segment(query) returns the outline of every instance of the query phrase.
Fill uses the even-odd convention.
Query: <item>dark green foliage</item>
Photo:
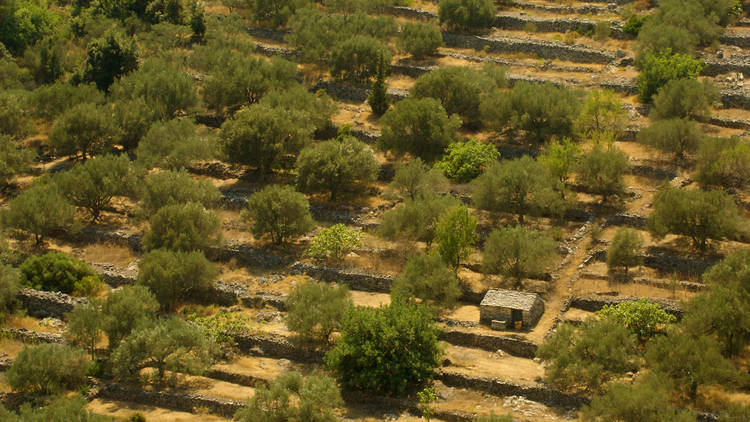
[[[21,272],[21,281],[23,285],[39,290],[52,291],[58,291],[69,294],[76,293],[85,295],[96,291],[87,291],[88,286],[98,286],[102,283],[95,271],[82,261],[60,252],[50,252],[41,256],[33,256],[24,261],[19,268]]]
[[[438,341],[439,329],[432,320],[432,315],[421,306],[395,303],[386,307],[374,308],[356,307],[347,312],[343,322],[341,338],[336,347],[326,354],[325,359],[327,366],[333,370],[344,388],[374,393],[403,394],[406,390],[430,380],[434,375],[442,354]]]
[[[207,260],[202,252],[196,251],[191,252],[173,251],[162,249],[157,249],[144,254],[139,262],[138,282],[149,287],[165,310],[173,311],[179,302],[193,298],[197,298],[211,287],[212,283],[218,272],[214,264]]]
[[[182,70],[163,60],[152,59],[147,61],[137,70],[122,77],[111,86],[111,97],[118,101],[130,101],[140,98],[144,100],[149,110],[159,119],[166,120],[173,118],[178,111],[186,112],[198,102],[197,94],[192,77]]]
[[[657,238],[662,238],[670,233],[689,237],[695,247],[702,251],[706,250],[708,238],[719,240],[726,237],[736,235],[742,226],[741,214],[731,197],[722,191],[714,190],[707,191],[699,190],[688,190],[676,188],[665,183],[657,192],[653,201],[653,211],[648,221],[648,227],[651,234]]]
[[[389,66],[392,59],[392,54],[385,44],[371,37],[358,35],[348,39],[338,44],[333,50],[331,54],[330,65],[331,75],[335,77],[361,82],[367,81],[373,76],[377,75],[379,68],[379,62]]]
[[[112,122],[112,115],[109,108],[91,103],[83,103],[74,106],[61,114],[55,122],[52,132],[49,138],[49,143],[59,155],[79,155],[83,159],[103,152],[111,147],[116,130]]]
[[[8,135],[16,139],[22,139],[33,132],[32,122],[29,118],[29,114],[27,96],[25,91],[17,91],[3,90],[0,94],[0,135]]]
[[[439,7],[439,15],[440,23],[446,25],[449,29],[464,31],[470,31],[491,26],[495,17],[496,11],[493,0],[440,0]]]
[[[385,113],[381,120],[382,125],[381,146],[398,155],[408,153],[429,162],[439,157],[447,146],[458,139],[457,129],[462,125],[459,117],[455,115],[449,116],[438,100],[431,98],[423,98],[419,99],[407,98],[395,104],[394,108]]]
[[[510,213],[517,215],[519,223],[523,224],[525,215],[536,215],[540,213],[558,213],[564,210],[565,205],[555,190],[557,182],[553,176],[549,174],[541,164],[532,158],[525,156],[519,159],[502,161],[491,166],[472,183],[473,193],[473,202],[477,208],[493,212]]]
[[[438,218],[435,230],[435,240],[438,244],[437,250],[445,263],[456,272],[460,264],[461,260],[466,259],[471,252],[473,244],[477,241],[476,228],[477,224],[477,220],[465,205],[450,207]]]
[[[627,154],[618,149],[614,145],[610,145],[605,148],[600,144],[596,144],[593,149],[583,154],[576,166],[577,182],[586,188],[587,192],[600,195],[602,196],[602,201],[606,201],[610,196],[617,196],[622,195],[625,191],[624,175],[630,168],[629,160]]]
[[[643,422],[694,422],[697,416],[690,411],[677,409],[670,403],[667,391],[655,382],[641,382],[634,384],[618,382],[607,386],[602,394],[594,397],[589,405],[582,408],[582,420],[591,422],[600,421]]]
[[[712,82],[708,80],[701,82],[694,79],[676,79],[668,82],[658,92],[653,98],[653,106],[649,115],[653,119],[689,118],[701,121],[708,120],[711,116],[711,105],[721,97],[718,91]]]
[[[127,155],[116,156],[112,155],[106,155],[97,157],[77,165],[69,171],[55,175],[53,180],[59,187],[62,194],[75,205],[85,209],[93,221],[98,220],[101,211],[108,207],[115,196],[122,196],[131,192],[134,188],[136,182],[134,173]]]
[[[368,94],[367,101],[370,106],[373,113],[377,116],[381,116],[390,108],[390,98],[387,92],[387,85],[385,81],[387,74],[387,70],[388,64],[386,64],[383,56],[381,55],[378,60],[376,78],[371,87],[370,93]]]
[[[525,228],[521,226],[515,226],[493,231],[486,240],[482,254],[482,263],[485,273],[500,274],[507,278],[514,278],[516,285],[520,285],[524,278],[532,276],[540,276],[550,265],[552,260],[557,254],[557,244],[547,233]]]
[[[86,103],[100,104],[104,103],[104,95],[92,84],[84,84],[74,85],[67,83],[60,82],[50,85],[44,85],[34,90],[31,96],[30,101],[33,106],[35,115],[51,121],[67,110],[79,104]]]
[[[484,97],[480,106],[482,117],[485,123],[498,132],[507,131],[512,135],[520,130],[524,132],[524,138],[530,142],[542,143],[553,137],[571,137],[574,133],[574,124],[581,108],[581,100],[578,92],[567,87],[559,87],[549,83],[533,83],[521,82],[514,85],[512,89],[503,95],[489,95]]]
[[[610,271],[614,271],[619,268],[624,268],[627,275],[629,268],[640,265],[642,261],[641,253],[643,246],[643,239],[639,232],[630,228],[620,228],[616,233],[607,251],[607,265]]]
[[[304,343],[323,346],[329,345],[331,334],[340,329],[344,316],[352,305],[352,300],[348,288],[344,285],[331,286],[325,283],[310,282],[294,286],[286,302],[287,310],[286,324],[289,329],[295,332]]]
[[[297,8],[303,6],[306,1],[296,0],[244,0],[244,3],[247,8],[252,20],[259,24],[272,27],[277,27],[286,24],[287,20],[292,16]]]
[[[688,334],[675,331],[668,335],[659,337],[649,344],[645,356],[647,364],[654,376],[661,380],[672,390],[680,394],[684,394],[690,401],[695,402],[698,387],[702,385],[717,384],[733,384],[740,380],[740,376],[732,362],[722,357],[717,342],[707,337],[694,337]]]
[[[693,59],[690,55],[677,53],[673,54],[668,50],[660,53],[647,53],[641,62],[641,72],[638,77],[638,83],[640,95],[643,102],[649,102],[658,91],[670,81],[680,79],[695,79],[700,73],[703,67],[703,63],[699,60]]]
[[[19,146],[9,135],[0,135],[0,189],[5,187],[10,184],[13,178],[20,173],[26,170],[34,155],[32,151]]]
[[[414,58],[419,59],[436,54],[438,48],[443,46],[443,41],[442,34],[439,27],[431,23],[411,22],[407,22],[402,25],[399,43],[401,50],[411,54]]]
[[[298,372],[287,372],[273,380],[268,387],[264,386],[256,389],[255,394],[248,402],[246,406],[235,414],[234,419],[240,422],[272,422],[295,421],[324,422],[336,422],[338,418],[333,409],[345,406],[334,379],[322,374],[315,374],[304,376]]]
[[[130,382],[152,382],[158,386],[162,384],[167,371],[193,375],[202,375],[213,362],[218,349],[214,340],[203,328],[198,325],[182,321],[178,318],[174,317],[169,319],[159,321],[152,325],[137,328],[126,337],[113,352],[110,358],[113,372],[118,379]],[[150,367],[154,370],[148,379],[143,378],[139,371]]]
[[[266,94],[260,101],[261,105],[265,105],[295,113],[295,119],[302,119],[317,130],[327,129],[331,123],[330,119],[338,110],[337,105],[327,94],[323,89],[319,90],[314,93],[310,92],[304,85],[298,84],[293,84],[283,89],[273,89]]]
[[[62,43],[51,38],[45,38],[39,42],[32,48],[26,50],[24,56],[24,60],[31,71],[35,82],[40,85],[53,83],[62,77],[64,73],[63,66],[63,61],[65,52],[63,51],[64,47]]]
[[[270,60],[238,54],[232,50],[224,48],[216,51],[206,51],[207,57],[203,58],[211,62],[205,67],[210,72],[203,85],[203,98],[208,108],[222,115],[230,115],[245,105],[251,105],[258,102],[264,95],[272,89],[282,89],[294,84],[297,73],[296,65],[283,59],[275,57]]]
[[[192,32],[190,39],[191,44],[201,44],[205,42],[206,25],[205,20],[205,15],[203,7],[198,6],[197,3],[192,6],[191,17],[189,22]]]
[[[666,331],[667,325],[676,321],[676,317],[666,312],[656,303],[651,302],[646,299],[641,299],[637,301],[625,302],[614,305],[605,305],[597,314],[602,318],[608,319],[621,325],[633,332],[639,341],[645,342]]]
[[[91,412],[86,409],[87,401],[81,395],[76,395],[72,397],[60,397],[45,406],[33,408],[29,403],[22,405],[17,414],[6,410],[0,404],[0,419],[6,422],[39,422],[62,421],[87,422],[113,422],[112,418],[107,416],[97,415]]]
[[[682,323],[688,333],[695,336],[709,336],[716,339],[724,356],[736,356],[750,341],[750,295],[744,286],[739,286],[730,279],[713,280],[713,277],[704,275],[704,279],[709,279],[714,283],[707,293],[699,294],[688,303]]]
[[[59,344],[41,344],[36,346],[26,347],[14,360],[6,374],[6,380],[13,390],[21,393],[35,395],[51,395],[67,390],[73,390],[86,383],[86,372],[91,364],[84,352]]]
[[[149,217],[166,205],[181,204],[191,202],[198,203],[207,208],[215,206],[221,200],[222,194],[211,182],[201,179],[193,179],[187,172],[167,170],[149,174],[143,180],[143,185],[139,201],[140,212],[144,217]]]
[[[495,146],[490,143],[482,143],[473,138],[468,141],[452,143],[448,147],[443,157],[434,167],[441,170],[447,177],[459,183],[467,183],[479,176],[484,170],[496,162],[500,155]]]
[[[159,303],[146,286],[137,285],[135,286],[126,286],[110,293],[101,304],[102,322],[102,329],[107,337],[110,351],[115,349],[125,337],[129,335],[136,328],[149,325],[155,314],[159,309]]]
[[[631,36],[637,37],[643,25],[648,18],[645,16],[641,16],[634,14],[628,18],[623,27],[623,31],[628,34],[633,35]]]
[[[121,146],[128,151],[134,151],[138,147],[141,140],[148,132],[157,119],[155,111],[151,109],[143,98],[139,97],[132,100],[126,101],[119,101],[115,103],[113,109],[116,128],[113,143]],[[197,151],[196,154],[200,153],[201,149],[199,145],[192,145],[184,148]],[[169,141],[160,138],[160,140],[151,139],[151,142],[155,142],[160,145]],[[188,138],[181,142],[187,143],[193,138]]]
[[[439,307],[448,308],[454,307],[462,293],[458,278],[455,273],[445,263],[438,253],[431,252],[413,256],[407,262],[399,276],[395,279],[391,288],[391,296],[393,301],[410,301],[418,298],[424,303],[428,303]]]
[[[270,235],[272,242],[278,246],[290,238],[299,236],[309,232],[314,228],[315,224],[310,213],[309,203],[303,194],[296,192],[291,186],[271,185],[249,197],[248,208],[242,212],[242,219],[247,222],[252,222],[251,231],[256,238],[260,238],[266,234]]]
[[[671,154],[679,159],[683,159],[686,155],[695,153],[705,136],[699,126],[695,123],[687,119],[671,119],[655,121],[639,132],[637,139],[639,143],[643,144],[656,149],[665,154]]]
[[[221,130],[224,154],[231,162],[253,166],[257,168],[258,174],[262,180],[269,170],[278,166],[283,154],[297,154],[311,137],[314,128],[305,124],[307,115],[305,112],[270,107],[262,104],[258,104],[241,110],[223,124]]]
[[[395,174],[391,182],[388,186],[389,194],[397,197],[408,198],[413,200],[419,197],[423,197],[438,193],[444,192],[448,187],[448,182],[440,170],[430,168],[419,157],[406,163],[397,165]]]
[[[716,186],[730,188],[741,188],[750,184],[750,145],[745,141],[737,137],[729,138],[705,138],[700,145],[697,156],[697,173],[695,177],[703,186]]]
[[[220,231],[221,223],[218,217],[213,213],[205,209],[201,204],[193,203],[177,204],[164,206],[149,219],[150,227],[143,237],[143,247],[146,251],[163,248],[181,251],[206,251],[219,245],[222,241],[222,236]]]
[[[418,196],[414,199],[409,198],[384,214],[378,231],[379,235],[388,239],[408,239],[424,241],[431,243],[434,236],[438,217],[444,213],[447,209],[460,204],[459,200],[449,195],[443,196],[432,194]]]
[[[149,169],[155,167],[173,170],[180,170],[190,165],[192,161],[211,158],[213,154],[211,143],[196,132],[197,126],[190,119],[174,119],[169,121],[156,123],[151,127],[143,138],[138,144],[136,151],[137,163]]]
[[[116,79],[138,68],[136,46],[134,40],[128,41],[124,40],[113,32],[109,32],[104,38],[98,39],[89,44],[87,48],[87,57],[82,76],[83,81],[92,82],[102,91],[108,92],[109,88]]]
[[[461,116],[465,125],[477,125],[480,119],[480,98],[484,94],[493,93],[504,84],[504,77],[498,79],[483,71],[479,71],[468,67],[445,66],[419,76],[411,90],[411,95],[415,98],[424,98],[428,97],[437,99],[445,109],[448,114],[457,114]],[[488,67],[491,71],[496,68]]]
[[[579,328],[564,324],[558,327],[557,331],[542,344],[537,352],[537,356],[546,362],[545,377],[548,382],[559,388],[570,390],[600,391],[606,382],[638,367],[635,363],[636,343],[636,336],[621,324],[609,319],[598,320],[590,317]]]
[[[60,23],[60,16],[39,3],[33,1],[5,0],[0,6],[0,45],[4,45],[12,55],[20,55],[26,47],[34,44],[45,37],[55,34]]]
[[[361,11],[351,14],[330,13],[312,5],[297,10],[289,22],[291,33],[286,36],[286,41],[299,52],[302,60],[321,64],[329,63],[333,52],[339,44],[358,36],[363,36],[385,41],[389,37],[396,34],[398,30],[398,26],[392,17],[382,16],[372,17]],[[350,1],[345,1],[343,5],[355,4]]]
[[[34,186],[24,191],[8,203],[8,207],[1,214],[3,225],[7,228],[33,235],[37,245],[41,244],[44,237],[56,231],[69,229],[73,225],[75,214],[75,209],[61,194],[58,187],[52,184]]]
[[[372,148],[351,136],[342,135],[335,139],[322,142],[312,147],[307,147],[300,152],[296,162],[297,178],[297,186],[300,191],[308,193],[319,192],[329,192],[331,201],[335,201],[340,192],[362,192],[366,185],[376,180],[379,168],[379,164],[375,158]]]
[[[104,323],[104,320],[98,303],[78,304],[73,310],[65,315],[67,323],[67,329],[64,335],[71,345],[83,348],[88,352],[91,357],[92,361],[96,358],[95,354],[97,342],[101,336]]]
[[[17,293],[20,288],[20,272],[9,265],[0,262],[0,322],[2,322],[5,316],[13,312],[18,304],[16,296]]]

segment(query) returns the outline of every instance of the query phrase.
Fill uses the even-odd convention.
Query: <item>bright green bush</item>
[[[603,318],[607,318],[624,326],[635,334],[639,340],[644,342],[666,331],[667,325],[676,321],[676,317],[666,312],[656,303],[651,302],[646,299],[641,299],[634,302],[625,302],[614,305],[605,305],[597,314]]]
[[[310,245],[305,253],[312,258],[321,261],[329,261],[336,262],[340,261],[350,252],[361,245],[362,232],[356,230],[347,228],[344,224],[336,224],[330,227],[321,229],[319,233],[311,240]]]
[[[436,168],[442,170],[445,176],[459,183],[466,183],[472,180],[478,176],[488,167],[497,161],[500,155],[495,146],[490,143],[482,143],[473,138],[465,142],[456,142],[449,145],[442,159],[434,165]]]
[[[650,102],[655,94],[670,81],[680,79],[694,79],[699,75],[703,67],[703,63],[699,60],[693,59],[690,55],[677,53],[673,54],[669,51],[665,51],[660,53],[649,53],[645,55],[641,63],[641,72],[638,77],[638,84],[641,100],[644,102]]]
[[[41,256],[32,256],[22,263],[19,268],[22,276],[21,281],[23,285],[38,290],[55,291],[82,296],[94,293],[103,286],[97,273],[82,261],[60,252],[50,252]]]

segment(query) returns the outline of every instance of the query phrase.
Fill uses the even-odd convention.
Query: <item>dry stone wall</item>
[[[535,344],[523,338],[515,336],[500,336],[483,334],[457,329],[446,329],[441,334],[440,339],[454,345],[470,348],[475,348],[493,352],[500,350],[514,356],[526,358],[535,358],[538,346]]]
[[[85,298],[77,298],[63,293],[55,292],[49,292],[25,288],[19,290],[17,297],[30,316],[38,318],[55,317],[53,318],[63,319],[66,313],[71,312],[76,305],[88,303]]]

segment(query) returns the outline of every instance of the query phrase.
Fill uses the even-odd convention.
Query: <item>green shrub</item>
[[[438,253],[432,252],[416,255],[408,259],[402,271],[394,281],[391,290],[392,301],[410,301],[414,299],[419,299],[424,303],[446,308],[453,308],[462,294],[458,278],[453,270],[448,267]]]
[[[332,76],[352,80],[358,82],[365,82],[377,74],[380,60],[386,64],[390,64],[392,57],[390,50],[382,43],[376,39],[365,36],[355,36],[342,42],[334,47],[331,54],[330,67]]]
[[[695,153],[705,136],[700,128],[696,123],[686,119],[670,119],[656,121],[640,131],[637,137],[638,142],[645,145],[656,149],[665,154],[672,154],[679,159],[683,159],[686,155]]]
[[[646,341],[665,331],[667,324],[676,322],[676,317],[666,312],[656,303],[651,302],[646,299],[641,299],[634,302],[625,302],[614,305],[605,305],[597,314],[603,318],[609,319],[618,323],[624,326],[635,334],[640,341]]]
[[[304,3],[294,0],[243,0],[242,5],[247,8],[251,18],[254,22],[272,27],[277,27],[285,24],[291,15],[292,16],[299,5]]]
[[[326,261],[339,262],[348,254],[353,250],[361,245],[362,232],[348,228],[343,224],[336,224],[330,227],[321,229],[319,233],[311,240],[310,245],[305,253],[309,256],[319,261]]]
[[[440,170],[431,168],[423,162],[419,157],[404,164],[397,164],[395,174],[391,182],[388,186],[388,195],[392,195],[402,198],[408,198],[413,200],[419,197],[423,197],[443,192],[447,190],[449,183]]]
[[[663,385],[653,382],[644,381],[633,384],[624,382],[618,382],[608,385],[603,393],[594,397],[589,405],[582,407],[582,421],[614,420],[625,422],[691,422],[696,420],[696,416],[693,412],[676,408],[671,402],[668,394]]]
[[[525,228],[521,226],[515,226],[493,231],[486,240],[482,254],[482,263],[484,271],[488,273],[500,274],[507,278],[514,278],[516,285],[520,285],[523,279],[530,276],[540,276],[550,266],[552,259],[557,255],[557,243],[550,238],[546,233],[535,230]]]
[[[20,287],[20,273],[11,266],[0,263],[0,323],[4,318],[4,317],[14,311],[18,303],[16,296]]]
[[[583,154],[578,162],[576,167],[577,177],[577,182],[586,188],[589,193],[602,195],[602,201],[606,201],[611,196],[617,196],[622,195],[625,191],[624,175],[630,168],[629,160],[627,154],[623,152],[613,145],[604,148],[601,144],[597,144],[593,149]]]
[[[84,262],[60,252],[50,252],[41,256],[33,256],[24,261],[19,268],[22,275],[22,285],[39,290],[52,291],[59,291],[64,293],[84,296],[94,293],[102,287],[101,281],[98,275]]]
[[[414,58],[419,59],[436,54],[438,48],[443,46],[443,41],[442,34],[439,27],[433,24],[416,22],[407,22],[401,26],[401,36],[399,43],[401,50],[411,54]]]
[[[321,192],[328,192],[330,201],[335,201],[340,192],[362,192],[366,185],[375,181],[380,167],[372,148],[352,136],[342,134],[336,139],[324,141],[314,146],[308,147],[301,151],[296,161],[297,179],[297,186],[300,191],[308,193]]]
[[[297,334],[304,343],[323,346],[329,346],[331,334],[340,329],[345,314],[352,305],[352,300],[348,288],[344,285],[331,286],[325,283],[309,282],[294,287],[290,293],[286,303],[288,309],[286,323],[289,329]]]
[[[485,144],[473,139],[468,141],[464,142],[456,142],[449,145],[443,157],[435,166],[438,169],[442,170],[446,177],[460,183],[465,183],[470,181],[477,177],[488,167],[497,161],[500,155],[495,146],[490,143]]]
[[[403,202],[384,214],[378,232],[380,236],[392,240],[405,238],[415,240],[425,241],[429,244],[433,239],[438,218],[449,208],[460,204],[459,200],[452,196],[448,195],[443,196],[431,194],[423,196],[419,196],[415,199],[407,199]]]
[[[626,275],[630,267],[641,265],[642,258],[640,254],[643,247],[643,240],[639,232],[633,229],[627,228],[620,228],[616,233],[607,251],[607,265],[610,271],[613,271],[620,267],[624,268]]]
[[[140,285],[128,286],[112,291],[101,304],[101,313],[102,329],[107,337],[109,350],[114,350],[124,338],[137,328],[150,325],[152,320],[159,309],[159,303],[147,287]]]
[[[597,89],[589,92],[581,108],[581,111],[575,122],[576,132],[583,137],[594,137],[605,135],[609,135],[615,138],[619,137],[622,133],[627,122],[628,116],[627,112],[623,107],[623,102],[621,96],[612,90],[605,89],[601,90]]]
[[[242,219],[247,222],[252,222],[251,231],[256,238],[260,238],[266,234],[270,235],[272,242],[277,245],[283,244],[288,238],[300,236],[307,233],[314,228],[315,224],[310,212],[309,203],[306,197],[289,186],[271,185],[250,196],[247,209],[242,212]]]
[[[201,179],[193,179],[187,172],[167,170],[149,174],[143,180],[143,185],[140,193],[139,212],[146,217],[150,217],[163,207],[168,205],[190,203],[188,202],[198,203],[208,208],[212,207],[218,204],[222,197],[221,193],[211,182]]]
[[[242,409],[238,410],[233,419],[241,422],[301,421],[317,422],[334,422],[339,419],[333,410],[344,406],[338,387],[333,379],[325,375],[315,374],[304,376],[298,372],[288,372],[274,379],[268,387],[264,386],[256,389],[255,394]]]
[[[72,397],[60,397],[45,406],[39,407],[34,407],[29,403],[24,404],[19,410],[17,414],[10,411],[6,410],[0,404],[0,419],[6,422],[38,422],[61,421],[92,422],[113,422],[112,418],[108,416],[98,415],[86,409],[87,401],[80,395],[76,395]]]
[[[204,293],[211,287],[212,283],[218,272],[214,264],[207,260],[201,251],[186,252],[157,249],[144,254],[139,261],[138,283],[148,286],[164,309],[168,311],[174,311],[178,302],[192,298],[199,298],[200,294]]]
[[[19,231],[34,236],[36,245],[40,245],[45,237],[56,231],[68,229],[74,224],[75,209],[60,193],[59,189],[55,184],[47,184],[34,186],[24,191],[8,203],[8,207],[0,214],[3,224],[7,228]]]
[[[34,154],[31,150],[21,147],[8,135],[0,135],[0,188],[8,186],[13,178],[18,174],[26,170],[31,161]]]
[[[168,205],[163,207],[150,218],[150,227],[143,237],[143,248],[147,251],[162,248],[184,251],[205,251],[217,246],[222,242],[221,223],[218,217],[213,213],[205,209],[202,205],[193,203]]]
[[[493,0],[441,0],[439,4],[439,15],[440,23],[445,25],[451,29],[465,31],[470,31],[478,29],[490,27],[494,21],[496,10]]]
[[[74,106],[61,114],[55,123],[49,138],[49,143],[59,155],[80,155],[81,159],[85,159],[90,155],[95,155],[106,151],[111,148],[116,130],[113,124],[111,113],[107,107],[89,103],[83,103]]]
[[[703,63],[686,54],[677,53],[673,54],[669,51],[658,53],[650,53],[646,54],[641,63],[641,72],[638,77],[638,84],[641,100],[644,102],[650,102],[653,96],[664,86],[670,81],[678,79],[694,79],[699,75],[703,67]]]
[[[193,161],[213,158],[213,145],[205,138],[197,134],[197,126],[189,119],[174,119],[164,122],[159,122],[152,125],[138,144],[136,149],[137,163],[149,169],[156,167],[172,170],[180,170],[190,165]]]
[[[750,183],[750,145],[745,141],[737,137],[728,138],[706,138],[700,145],[696,159],[697,169],[696,179],[704,186],[717,186],[729,188],[742,188]]]
[[[379,142],[382,148],[389,150],[398,155],[408,153],[429,162],[439,157],[450,143],[456,141],[458,137],[457,132],[461,125],[460,118],[455,115],[449,116],[439,101],[432,98],[407,98],[399,102],[381,118],[382,132]]]
[[[24,348],[14,360],[6,374],[7,382],[14,391],[35,395],[51,395],[67,390],[73,390],[86,383],[86,374],[91,363],[84,352],[59,344],[40,344],[40,345]]]
[[[87,47],[87,56],[82,75],[82,79],[87,82],[94,82],[100,91],[108,92],[109,88],[116,79],[138,68],[138,54],[136,48],[135,40],[126,41],[113,32],[109,32],[105,37],[92,41]]]
[[[435,240],[438,244],[437,250],[445,263],[452,269],[457,272],[461,261],[467,258],[471,252],[472,247],[477,240],[476,230],[477,224],[477,219],[466,206],[461,205],[452,207],[443,212],[437,220],[435,232]]]
[[[49,121],[55,118],[65,111],[76,105],[84,103],[89,103],[100,104],[104,103],[104,95],[92,84],[84,84],[74,85],[67,83],[60,82],[50,85],[43,85],[32,92],[30,101],[33,106],[35,115],[43,118]]]
[[[631,36],[637,37],[647,17],[637,15],[633,13],[627,20],[623,27],[623,31],[628,34],[633,35]]]
[[[711,81],[700,82],[694,79],[676,79],[670,81],[660,89],[653,98],[653,106],[649,116],[654,119],[689,118],[701,121],[707,121],[711,116],[711,105],[721,97],[718,91]]]
[[[377,308],[353,308],[345,315],[341,332],[341,337],[335,348],[328,352],[325,357],[326,365],[335,372],[344,388],[372,393],[381,393],[400,394],[431,379],[440,363],[442,352],[438,340],[440,330],[432,320],[432,315],[420,306],[394,303],[388,306]]]

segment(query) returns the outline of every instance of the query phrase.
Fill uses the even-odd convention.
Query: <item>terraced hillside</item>
[[[600,420],[742,420],[749,413],[747,288],[750,157],[746,138],[750,125],[750,54],[750,25],[739,1],[721,27],[719,15],[706,18],[719,29],[715,40],[677,55],[652,46],[643,34],[664,10],[646,1],[498,1],[485,27],[457,26],[440,9],[453,1],[268,1],[207,0],[200,4],[175,0],[114,7],[104,2],[13,1],[0,8],[0,31],[15,30],[25,12],[45,23],[0,40],[0,176],[3,237],[0,241],[0,402],[9,409],[45,402],[44,394],[19,388],[14,365],[27,349],[44,343],[82,347],[98,364],[74,390],[83,395],[88,411],[123,421],[139,413],[149,421],[285,420],[234,416],[284,373],[325,374],[348,386],[325,355],[347,338],[340,316],[323,342],[309,344],[289,324],[301,285],[347,286],[354,309],[386,309],[392,302],[428,308],[443,350],[431,376],[400,392],[343,388],[332,418],[345,421],[422,420],[461,421],[504,414],[517,421]],[[535,325],[480,324],[481,299],[493,287],[535,293],[544,301],[544,313]],[[182,344],[170,356],[120,364],[144,349],[146,335],[174,321],[220,344],[208,360]],[[138,285],[150,287],[157,303],[115,343],[106,327],[111,297]],[[633,320],[616,323],[596,312],[638,302],[647,298],[651,312],[675,316],[652,324],[649,335],[633,334]],[[650,102],[643,95],[649,60],[665,60],[652,71],[667,74],[693,60],[698,74],[666,76]],[[607,401],[620,394],[639,411],[629,418],[600,410],[618,406]],[[314,254],[333,227],[356,239],[338,249],[327,244]],[[33,262],[54,252],[83,276]],[[507,246],[497,239],[513,229],[532,240]],[[372,111],[378,82],[386,87],[384,114]],[[425,54],[412,54],[424,39],[442,40]],[[450,244],[468,226],[467,241],[452,250]],[[436,396],[425,404],[418,393],[431,386]],[[626,248],[629,261],[621,265],[611,257]],[[324,303],[317,302],[304,314],[314,319]],[[462,211],[467,219],[457,222],[444,216]],[[122,306],[134,310],[148,301],[139,299]],[[623,232],[639,240],[623,247]],[[274,186],[288,186],[287,191],[265,195]],[[68,292],[56,284],[73,277]],[[94,313],[84,325],[81,308]]]

